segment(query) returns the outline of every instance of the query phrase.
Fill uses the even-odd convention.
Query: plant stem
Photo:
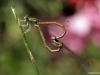
[[[12,11],[17,22],[21,31],[23,37],[24,43],[26,47],[28,53],[31,59],[31,61],[33,65],[33,67],[36,73],[36,75],[40,75],[39,72],[38,68],[37,67],[33,56],[30,50],[26,37],[22,27],[20,23],[20,19],[18,17],[15,9],[11,7]]]

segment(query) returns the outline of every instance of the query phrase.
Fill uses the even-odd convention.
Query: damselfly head
[[[28,15],[25,15],[24,18],[26,20],[30,19],[29,18]]]
[[[37,19],[35,18],[31,18],[27,15],[25,15],[24,18],[25,21],[28,22],[37,23]]]
[[[36,18],[29,18],[29,21],[33,23],[37,23],[38,22]]]

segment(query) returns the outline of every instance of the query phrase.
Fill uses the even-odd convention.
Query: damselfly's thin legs
[[[52,40],[54,45],[58,47],[58,49],[55,49],[53,50],[48,46],[47,45],[44,37],[40,27],[38,26],[40,25],[35,25],[38,29],[42,38],[44,44],[46,48],[52,52],[54,52],[59,51],[62,47],[62,43],[58,42],[54,40],[56,37],[52,37],[51,40]]]
[[[24,33],[26,33],[30,31],[31,31],[31,29],[32,21],[30,20],[31,18],[29,20],[29,18],[27,14],[24,18],[24,20],[20,20],[21,22],[21,26],[24,27],[30,27],[27,29],[26,30]],[[35,18],[31,19],[34,21],[35,20],[36,22],[36,19]]]

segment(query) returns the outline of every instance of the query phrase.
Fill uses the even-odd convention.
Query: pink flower
[[[86,45],[90,39],[91,38],[94,43],[95,44],[99,46],[100,46],[100,12],[99,14],[97,6],[95,6],[96,4],[94,2],[99,0],[85,0],[86,2],[84,4],[83,8],[79,11],[73,15],[69,17],[59,18],[61,19],[57,21],[61,22],[66,28],[66,32],[67,32],[65,36],[64,37],[60,39],[64,44],[65,45],[67,46],[76,53],[80,54],[81,53],[84,51]],[[59,31],[56,32],[55,30],[55,33],[51,31],[52,30],[48,28],[48,30],[51,36],[52,35],[56,35],[62,32],[60,32],[61,29],[59,27],[55,26],[52,27],[56,29],[54,30],[58,29]],[[66,22],[68,21],[71,23]],[[80,0],[76,0],[78,1]]]

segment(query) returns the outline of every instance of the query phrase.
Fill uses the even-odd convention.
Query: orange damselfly
[[[26,17],[25,15],[24,20],[21,20],[22,24],[21,26],[26,27],[28,26],[30,28],[26,30],[25,33],[30,31],[31,29],[31,25],[33,25],[37,27],[39,31],[42,38],[44,44],[46,48],[52,52],[55,52],[60,50],[61,49],[63,48],[61,47],[65,48],[70,55],[83,67],[88,70],[91,70],[92,68],[91,64],[87,62],[76,54],[66,46],[60,41],[58,40],[61,38],[66,34],[66,30],[64,26],[62,24],[55,22],[40,22],[35,18],[29,18],[27,15]],[[58,48],[53,50],[47,45],[42,31],[40,27],[40,25],[52,25],[50,24],[54,24],[62,28],[63,32],[60,36],[52,36],[51,39],[55,47],[56,45]]]
[[[65,28],[62,24],[55,22],[37,22],[39,21],[35,18],[30,18],[27,16],[25,16],[23,21],[22,19],[21,22],[24,23],[20,26],[27,27],[28,25],[29,29],[26,30],[25,33],[29,32],[31,30],[31,26],[32,24],[37,27],[39,31],[42,38],[44,44],[46,48],[52,52],[55,52],[60,50],[61,48],[60,47],[57,49],[53,50],[47,45],[44,37],[40,27],[39,25],[49,25],[54,24],[59,26],[62,27],[63,31],[63,33],[59,36],[55,37],[58,39],[62,38],[65,34],[66,33],[66,29]],[[51,36],[51,38],[52,38],[52,37]]]

